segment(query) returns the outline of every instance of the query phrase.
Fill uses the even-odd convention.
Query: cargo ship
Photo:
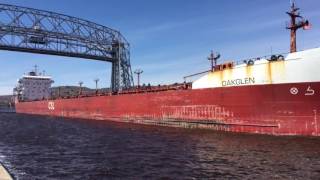
[[[79,93],[78,97],[67,97],[49,98],[47,90],[52,80],[48,77],[33,72],[22,79],[29,78],[38,83],[43,83],[45,93],[38,99],[18,99],[16,106],[16,113],[56,116],[62,117],[135,123],[152,125],[210,129],[229,132],[281,135],[320,136],[320,74],[317,73],[320,66],[320,47],[297,52],[296,47],[296,31],[301,28],[308,29],[310,26],[309,22],[301,18],[296,7],[292,4],[291,11],[287,13],[291,18],[291,22],[287,27],[291,32],[290,53],[283,55],[275,55],[245,60],[240,62],[231,62],[217,63],[219,55],[212,53],[208,59],[212,61],[211,69],[205,72],[197,74],[199,78],[190,83],[184,83],[167,86],[136,88],[116,93],[99,93],[90,96]],[[24,87],[24,91],[29,89]]]

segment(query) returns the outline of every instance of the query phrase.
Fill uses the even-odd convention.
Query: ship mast
[[[207,59],[210,61],[211,61],[211,71],[213,71],[217,64],[217,60],[220,58],[220,54],[218,53],[214,54],[214,53],[212,50],[211,53]]]
[[[302,16],[300,16],[299,9],[300,8],[295,7],[295,3],[293,1],[291,5],[291,10],[290,12],[286,12],[290,17],[291,20],[290,25],[289,24],[286,28],[291,30],[290,37],[290,53],[296,52],[297,51],[296,44],[296,31],[301,28],[302,28],[305,30],[309,29],[310,28],[310,24],[309,24],[308,20],[304,20]],[[296,19],[299,18],[299,20]]]
[[[140,88],[140,75],[144,72],[142,71],[144,70],[138,69],[133,72],[136,74],[137,74],[138,88]]]

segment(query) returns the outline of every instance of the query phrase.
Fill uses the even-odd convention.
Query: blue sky
[[[132,0],[52,0],[2,0],[1,3],[11,4],[52,11],[86,19],[121,31],[131,44],[131,62],[133,71],[138,68],[145,70],[141,78],[142,83],[163,84],[183,81],[183,76],[209,69],[209,63],[206,59],[212,48],[222,54],[221,60],[237,60],[270,54],[272,49],[273,53],[289,52],[289,33],[285,28],[285,22],[289,20],[285,12],[289,7],[289,0],[226,0],[222,1],[214,0]],[[15,52],[0,51],[0,94],[10,94],[18,78],[24,73],[32,69],[35,64],[52,76],[55,81],[54,86],[65,85],[77,85],[78,81],[83,81],[85,86],[94,87],[94,78],[100,78],[100,86],[110,86],[111,64],[103,62],[80,59]],[[301,50],[320,46],[320,10],[320,0],[296,0],[297,5],[301,8],[301,12],[312,24],[312,29],[304,32],[301,29],[298,33],[298,49]]]

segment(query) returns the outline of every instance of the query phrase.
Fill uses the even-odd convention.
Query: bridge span
[[[73,57],[110,62],[112,64],[111,87],[113,92],[118,92],[122,90],[128,89],[134,85],[130,61],[130,46],[128,42],[120,32],[102,25],[97,24],[93,22],[70,16],[52,12],[29,8],[5,4],[0,4],[0,50],[19,51],[24,52]]]

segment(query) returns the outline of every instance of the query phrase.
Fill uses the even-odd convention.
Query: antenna
[[[143,70],[139,69],[138,69],[133,72],[136,74],[137,74],[138,88],[140,87],[140,76],[143,72]]]
[[[35,68],[34,71],[37,76],[37,72],[38,68],[37,70],[38,66],[36,65],[33,67]]]
[[[290,34],[290,52],[292,53],[297,51],[296,44],[296,31],[301,28],[302,28],[305,30],[307,30],[311,28],[311,25],[308,20],[306,20],[302,17],[298,11],[300,10],[299,8],[295,7],[295,5],[294,1],[290,1],[291,5],[291,8],[290,12],[286,12],[290,17],[291,20],[290,25],[287,25],[286,29],[290,29],[291,33]],[[298,21],[297,19],[298,17]]]
[[[296,2],[294,0],[290,0],[290,6],[291,6]]]
[[[211,71],[213,71],[215,66],[217,65],[217,61],[220,57],[220,55],[217,51],[217,53],[214,53],[212,50],[211,53],[209,57],[207,58],[210,62],[211,60]]]
[[[98,86],[99,78],[95,78],[97,79],[94,79],[94,81],[96,85],[96,94],[98,94]]]
[[[82,95],[82,87],[83,83],[84,82],[80,81],[78,82],[79,86],[80,89],[79,90],[79,95]]]

